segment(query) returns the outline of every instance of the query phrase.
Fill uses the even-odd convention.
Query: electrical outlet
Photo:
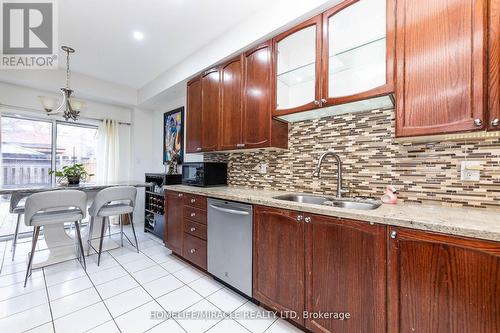
[[[267,170],[268,166],[266,163],[261,163],[260,166],[259,173],[262,174],[267,174]]]
[[[480,179],[480,175],[481,165],[480,161],[462,161],[461,164],[461,180],[464,181],[479,181]]]

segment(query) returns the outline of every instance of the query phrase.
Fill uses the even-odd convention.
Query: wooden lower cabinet
[[[294,321],[314,332],[384,332],[386,325],[385,297],[386,279],[386,239],[385,226],[372,225],[368,223],[308,214],[280,209],[257,206],[254,209],[254,279],[253,296],[265,305],[279,311],[296,311],[298,316]],[[319,319],[313,316],[303,316],[304,312],[309,314],[318,313],[326,313],[338,319]]]
[[[313,332],[384,332],[386,328],[386,313],[385,309],[386,291],[386,227],[381,225],[372,225],[368,223],[316,215],[304,214],[306,223],[305,232],[305,260],[306,272],[305,297],[306,301],[305,306],[306,311],[313,313],[338,313],[338,318],[334,319],[309,318],[305,320],[305,326]]]
[[[268,306],[278,311],[294,311],[302,315],[304,307],[304,224],[298,219],[301,213],[292,211],[259,206],[254,206],[253,239],[253,297]],[[299,318],[298,322],[303,324],[303,320]]]
[[[166,246],[179,256],[205,270],[207,269],[207,243],[206,198],[201,196],[194,195],[171,191],[165,191],[165,198],[166,209],[165,220],[165,233],[164,238]]]
[[[183,205],[184,194],[179,192],[167,191],[165,194],[165,231],[164,239],[165,245],[175,253],[181,255],[183,248],[183,233],[184,235],[183,219],[184,203]]]
[[[399,228],[390,228],[388,279],[388,300],[389,332],[486,333],[500,332],[500,243],[455,237]]]

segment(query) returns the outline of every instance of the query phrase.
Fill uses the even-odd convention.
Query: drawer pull
[[[196,201],[197,200],[193,198],[189,201],[192,203],[195,203]]]
[[[183,195],[184,194],[180,193],[179,192],[178,197],[183,197]]]
[[[196,231],[196,229],[197,228],[193,227],[191,228],[190,229],[191,233],[192,232]]]
[[[196,252],[196,248],[195,250],[194,248],[190,250],[190,253],[193,254]]]
[[[190,214],[191,217],[195,217],[196,216],[196,212],[195,214],[194,212]]]

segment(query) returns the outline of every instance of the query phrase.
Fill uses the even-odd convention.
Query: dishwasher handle
[[[227,213],[231,214],[242,215],[248,215],[251,214],[247,211],[238,210],[234,209],[230,209],[222,207],[216,205],[210,204],[210,207],[216,210]]]

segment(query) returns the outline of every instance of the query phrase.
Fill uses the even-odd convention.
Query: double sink
[[[376,209],[380,207],[381,203],[373,199],[362,199],[338,198],[332,197],[311,195],[299,194],[287,194],[273,197],[275,199],[287,201],[303,203],[320,205],[329,206],[340,208],[350,209],[357,210],[372,210]]]

